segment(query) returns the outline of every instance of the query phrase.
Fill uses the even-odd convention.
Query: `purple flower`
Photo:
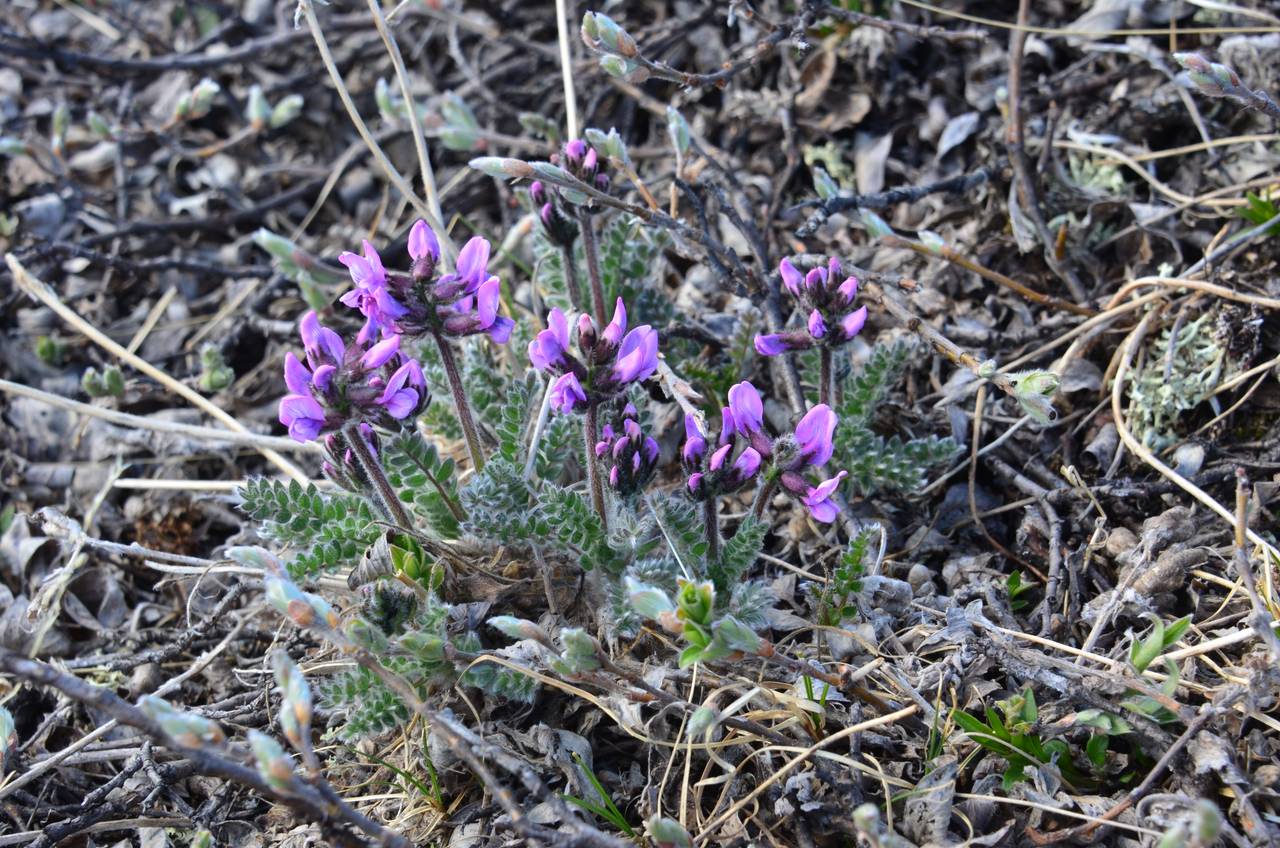
[[[467,292],[471,293],[481,285],[488,277],[487,266],[490,254],[491,246],[487,240],[480,237],[472,237],[459,252],[456,264],[456,276],[468,283]]]
[[[594,447],[596,456],[611,463],[608,475],[610,486],[623,496],[630,496],[641,492],[655,471],[660,451],[657,441],[645,436],[639,424],[635,419],[637,412],[634,406],[627,404],[622,411],[622,419],[618,428],[606,423],[601,431],[602,438]]]
[[[707,445],[706,439],[702,434],[695,417],[691,414],[686,414],[684,421],[686,438],[682,451],[682,460],[688,465],[692,466],[698,464],[705,452]]]
[[[401,339],[399,335],[392,335],[369,348],[361,358],[360,362],[362,367],[369,371],[375,370],[383,365],[398,353]]]
[[[322,364],[341,364],[345,358],[345,346],[338,334],[332,330],[319,324],[318,315],[313,311],[308,311],[300,321],[300,333],[307,358],[313,369]]]
[[[783,283],[791,294],[796,298],[800,298],[800,287],[804,278],[798,269],[796,269],[789,259],[784,258],[780,263],[779,268]]]
[[[580,406],[586,406],[587,397],[576,375],[572,372],[566,372],[554,384],[551,391],[551,406],[558,411],[565,413],[570,413]]]
[[[845,339],[847,340],[851,339],[859,333],[865,324],[868,314],[866,306],[863,306],[853,312],[848,314],[841,319],[840,326]]]
[[[830,459],[834,450],[832,438],[837,422],[837,415],[825,404],[820,404],[810,409],[796,426],[795,437],[799,447],[799,456],[795,467],[806,464],[817,466],[825,465]]]
[[[835,520],[839,512],[839,507],[831,497],[836,491],[847,472],[842,470],[835,477],[825,480],[815,487],[809,487],[802,500],[815,520],[824,523],[829,523]]]
[[[717,449],[711,456],[708,465],[708,470],[712,472],[719,471],[734,448],[734,444],[725,444]]]
[[[340,297],[341,302],[360,311],[368,319],[360,337],[367,341],[380,330],[385,333],[392,328],[395,320],[408,314],[409,310],[393,297],[388,287],[387,275],[376,249],[366,239],[363,243],[364,257],[348,251],[341,254],[338,260],[348,268],[356,287]]]
[[[416,261],[429,257],[433,262],[438,262],[440,258],[440,249],[437,237],[431,227],[424,220],[420,219],[415,222],[410,231],[408,241],[408,251],[411,258]]]
[[[852,305],[858,290],[859,282],[855,276],[850,276],[843,281],[838,288],[838,292],[845,300],[846,304]]]
[[[735,424],[735,431],[748,436],[752,433],[762,431],[763,421],[763,406],[761,397],[757,389],[747,380],[731,386],[728,393],[729,405]]]
[[[858,292],[858,279],[851,275],[841,280],[842,272],[838,258],[831,256],[826,265],[813,268],[803,275],[787,258],[781,261],[779,269],[783,283],[787,290],[798,302],[806,318],[806,330],[759,335],[755,339],[756,352],[763,356],[776,356],[789,351],[805,349],[818,342],[830,347],[848,342],[861,330],[866,320],[866,307],[849,312]],[[830,332],[836,325],[841,329],[838,333]]]
[[[553,308],[547,317],[548,329],[542,330],[529,345],[529,356],[532,365],[539,370],[546,371],[558,366],[563,363],[569,342],[567,317],[559,308]]]
[[[629,331],[621,342],[611,373],[614,380],[620,384],[640,382],[651,376],[657,369],[657,357],[658,333],[648,325],[642,325]]]
[[[293,394],[308,394],[312,385],[313,375],[296,357],[293,353],[289,352],[285,357],[285,366],[284,373],[286,385]]]
[[[696,495],[700,492],[703,479],[705,475],[700,472],[695,472],[689,476],[687,484],[690,492]]]
[[[415,360],[407,359],[393,374],[376,402],[386,408],[387,412],[393,419],[400,420],[411,414],[417,407],[420,396],[419,389],[425,388],[425,379],[420,367]]]
[[[820,339],[826,335],[826,326],[822,316],[819,310],[815,309],[810,312],[807,325],[810,335],[816,339]]]
[[[740,484],[755,476],[759,470],[762,463],[762,456],[753,448],[747,447],[733,464],[736,480]]]
[[[288,428],[289,435],[298,442],[306,442],[316,439],[325,424],[325,410],[315,398],[302,394],[290,394],[281,399],[279,406],[279,422]]]
[[[789,348],[783,336],[779,334],[768,334],[766,335],[756,335],[754,341],[754,346],[757,353],[762,356],[776,356],[786,352]]]
[[[618,347],[626,331],[627,320],[626,311],[622,298],[618,297],[616,301],[615,310],[611,320],[604,330],[602,336],[604,341],[612,347]]]

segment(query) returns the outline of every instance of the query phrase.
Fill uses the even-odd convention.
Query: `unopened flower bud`
[[[290,793],[296,767],[293,759],[274,738],[255,730],[249,730],[248,739],[255,758],[259,774],[276,792]]]
[[[524,178],[532,176],[536,169],[528,163],[522,160],[502,157],[479,157],[469,161],[469,167],[493,177]]]
[[[210,110],[214,99],[221,90],[219,84],[206,77],[201,80],[192,90],[187,113],[185,117],[193,120],[206,116]]]
[[[272,109],[260,85],[254,84],[250,89],[247,102],[245,118],[256,132],[265,129],[271,117]]]
[[[272,109],[268,124],[270,129],[278,129],[293,121],[300,114],[304,104],[304,98],[298,94],[290,94],[285,97]]]
[[[193,713],[180,710],[161,698],[153,695],[146,695],[139,699],[138,706],[144,713],[157,722],[168,736],[178,745],[189,748],[197,748],[207,745],[218,745],[225,741],[225,734],[217,723]]]

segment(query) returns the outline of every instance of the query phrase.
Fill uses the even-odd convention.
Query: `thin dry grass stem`
[[[1217,296],[1225,300],[1233,300],[1237,303],[1244,303],[1269,309],[1280,309],[1280,299],[1239,292],[1234,289],[1201,280],[1187,280],[1180,277],[1140,277],[1135,280],[1128,280],[1111,298],[1107,303],[1108,310],[1122,301],[1132,290],[1146,286],[1157,286],[1174,289],[1187,289]]]
[[[249,431],[241,423],[188,386],[155,367],[108,337],[64,303],[49,286],[29,273],[13,254],[7,252],[5,259],[17,287],[46,305],[69,325],[125,364],[150,377],[237,433],[245,434]],[[308,475],[272,448],[254,445],[265,457],[291,478],[305,484],[309,482]]]
[[[1048,27],[1019,24],[951,10],[920,0],[899,0],[905,5],[928,11],[940,16],[1004,30],[1021,30],[1047,37],[1093,37],[1098,38],[1141,35],[1150,36],[1169,36],[1169,28],[1125,28],[1092,30],[1067,27]],[[1178,35],[1214,35],[1264,33],[1280,32],[1280,26],[1259,26],[1255,27],[1178,27]]]
[[[555,5],[558,47],[561,73],[565,102],[567,137],[571,139],[578,139],[579,131],[571,52],[571,41],[568,29],[568,10],[566,0],[556,0]]]
[[[380,0],[368,0],[368,5],[376,27],[391,60],[402,98],[409,111],[408,120],[419,164],[426,202],[432,211],[432,217],[427,221],[438,234],[444,258],[451,259],[456,256],[456,248],[444,223],[444,217],[439,200],[434,173],[421,121],[417,118],[416,103],[411,90],[405,65],[397,42],[382,14]]]
[[[364,121],[356,107],[336,65],[327,41],[315,13],[313,0],[299,0],[307,23],[326,69],[345,109],[355,128],[386,177],[414,207],[417,212],[427,221],[442,239],[442,249],[447,243],[447,229],[437,216],[430,205],[417,195],[409,184],[390,161]]]
[[[883,306],[904,327],[918,336],[954,364],[968,370],[978,377],[989,380],[1011,397],[1017,393],[1012,381],[1007,374],[996,371],[989,377],[983,377],[983,363],[951,341],[914,313],[894,295],[877,283],[865,282],[861,288],[867,297]]]
[[[300,443],[287,438],[232,431],[168,421],[125,413],[73,400],[28,386],[0,379],[0,391],[17,396],[30,398],[55,407],[97,418],[119,425],[158,432],[172,433],[196,440],[239,445],[252,448],[307,453],[323,453],[323,446],[316,442]]]
[[[932,248],[912,239],[897,235],[883,235],[878,240],[886,246],[906,248],[924,257],[938,257],[974,273],[1013,292],[1026,299],[1039,304],[1091,318],[1098,314],[1091,308],[1040,293],[1005,275],[977,263],[950,247],[944,245],[936,248]]]

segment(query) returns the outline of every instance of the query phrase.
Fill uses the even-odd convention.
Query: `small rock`
[[[930,595],[936,592],[936,586],[933,580],[933,570],[921,563],[916,563],[911,566],[907,576],[907,581],[917,596]]]
[[[1108,555],[1113,559],[1126,555],[1138,545],[1138,538],[1132,531],[1124,527],[1117,527],[1110,531],[1105,543],[1105,549]]]
[[[13,206],[13,212],[18,216],[21,227],[25,232],[47,240],[57,239],[58,232],[66,217],[65,203],[59,195],[51,192],[18,203]]]
[[[160,687],[164,681],[165,677],[159,664],[155,663],[145,663],[136,667],[131,674],[129,685],[129,691],[134,698],[153,692]]]

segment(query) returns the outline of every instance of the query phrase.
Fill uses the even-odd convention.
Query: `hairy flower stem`
[[[561,246],[562,262],[565,280],[569,298],[574,311],[579,312],[586,311],[572,245]]]
[[[833,353],[831,348],[824,345],[820,349],[819,390],[819,403],[830,405],[831,401],[832,377],[832,367]]]
[[[603,484],[600,474],[599,462],[595,452],[595,445],[599,439],[598,428],[597,407],[593,404],[587,407],[584,418],[584,435],[589,481],[593,505],[601,521],[602,528],[607,532],[608,524],[604,495]]]
[[[358,422],[345,424],[342,431],[344,438],[372,487],[378,499],[388,516],[398,527],[408,530],[413,530],[413,523],[387,478],[380,464],[360,432]]]
[[[776,473],[770,473],[764,480],[757,491],[752,508],[752,516],[758,520],[762,518],[764,508],[770,499],[777,485],[777,480]]]
[[[594,316],[598,327],[604,327],[606,323],[606,307],[603,290],[596,237],[591,216],[583,210],[577,214],[583,245],[592,298]]]
[[[478,473],[483,469],[484,461],[478,434],[453,352],[448,340],[437,332],[432,334],[440,351],[441,361],[446,373],[458,418],[461,424],[474,471]]]
[[[718,500],[713,496],[703,502],[705,532],[708,544],[707,559],[709,563],[718,562],[720,554],[720,535],[718,521]]]

